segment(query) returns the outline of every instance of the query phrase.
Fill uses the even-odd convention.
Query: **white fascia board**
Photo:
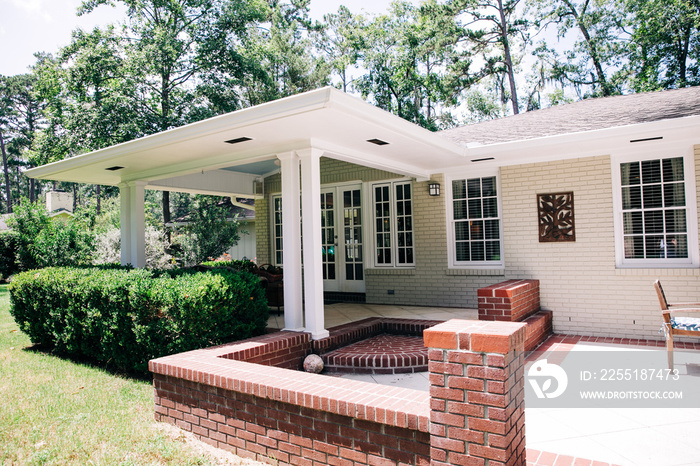
[[[522,140],[486,145],[467,149],[465,156],[465,163],[452,168],[461,168],[492,165],[501,166],[569,159],[593,154],[604,155],[624,145],[629,145],[631,140],[661,137],[677,137],[685,132],[690,138],[694,134],[688,130],[698,131],[700,127],[700,115],[604,129]],[[471,161],[494,156],[495,160],[476,162]]]
[[[422,170],[412,165],[404,164],[394,160],[381,158],[374,154],[351,149],[325,141],[317,140],[311,140],[308,147],[322,150],[325,157],[380,170],[399,174],[420,179],[427,179],[430,175],[430,170]]]
[[[241,197],[249,197],[254,196],[254,182],[257,178],[257,175],[221,170],[215,170],[201,173],[197,173],[165,179],[150,181],[146,187],[152,189],[204,194],[205,193],[224,196],[238,195]]]
[[[327,105],[333,88],[326,87],[321,89],[289,97],[204,120],[88,153],[28,170],[24,173],[29,177],[42,179],[50,177],[65,171],[111,160],[124,155],[128,155],[226,131],[226,132],[265,121],[270,121],[292,115],[323,108]]]

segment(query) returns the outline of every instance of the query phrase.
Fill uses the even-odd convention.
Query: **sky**
[[[77,28],[89,30],[98,25],[104,25],[124,19],[125,7],[115,8],[103,5],[91,13],[80,17],[76,16],[76,10],[83,0],[0,0],[0,75],[14,75],[29,72],[28,66],[35,64],[34,53],[39,52],[54,53],[70,42],[71,32]],[[321,20],[324,14],[336,11],[342,3],[355,13],[365,12],[369,14],[383,13],[387,10],[391,0],[311,0],[311,14],[313,18]]]

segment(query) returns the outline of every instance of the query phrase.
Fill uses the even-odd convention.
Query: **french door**
[[[362,214],[362,193],[361,184],[321,188],[322,261],[324,284],[324,291],[347,292],[365,292],[363,260],[364,256]]]

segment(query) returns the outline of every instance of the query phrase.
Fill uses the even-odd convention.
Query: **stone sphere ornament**
[[[305,358],[303,363],[303,367],[306,372],[318,374],[322,372],[324,367],[324,363],[321,357],[315,354],[310,354]]]

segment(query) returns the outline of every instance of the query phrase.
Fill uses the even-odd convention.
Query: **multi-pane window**
[[[282,200],[280,196],[276,196],[272,198],[273,206],[273,244],[275,265],[279,266],[283,266],[283,240],[282,217]]]
[[[638,161],[620,164],[624,249],[624,259],[685,259],[689,258],[688,239],[688,230],[683,157]]]
[[[397,262],[399,265],[414,264],[413,251],[413,233],[412,210],[411,187],[409,183],[395,185],[396,224],[397,236]]]
[[[452,180],[453,221],[453,232],[455,245],[454,254],[454,263],[459,264],[495,264],[501,262],[501,249],[500,216],[498,206],[497,179],[493,176],[489,177]]]
[[[377,265],[392,265],[392,233],[390,185],[374,186],[374,200],[376,229],[375,234],[376,240],[375,244],[376,260]]]
[[[412,195],[410,182],[397,182],[372,185],[373,195],[375,230],[375,266],[409,266],[414,265],[414,244]]]

